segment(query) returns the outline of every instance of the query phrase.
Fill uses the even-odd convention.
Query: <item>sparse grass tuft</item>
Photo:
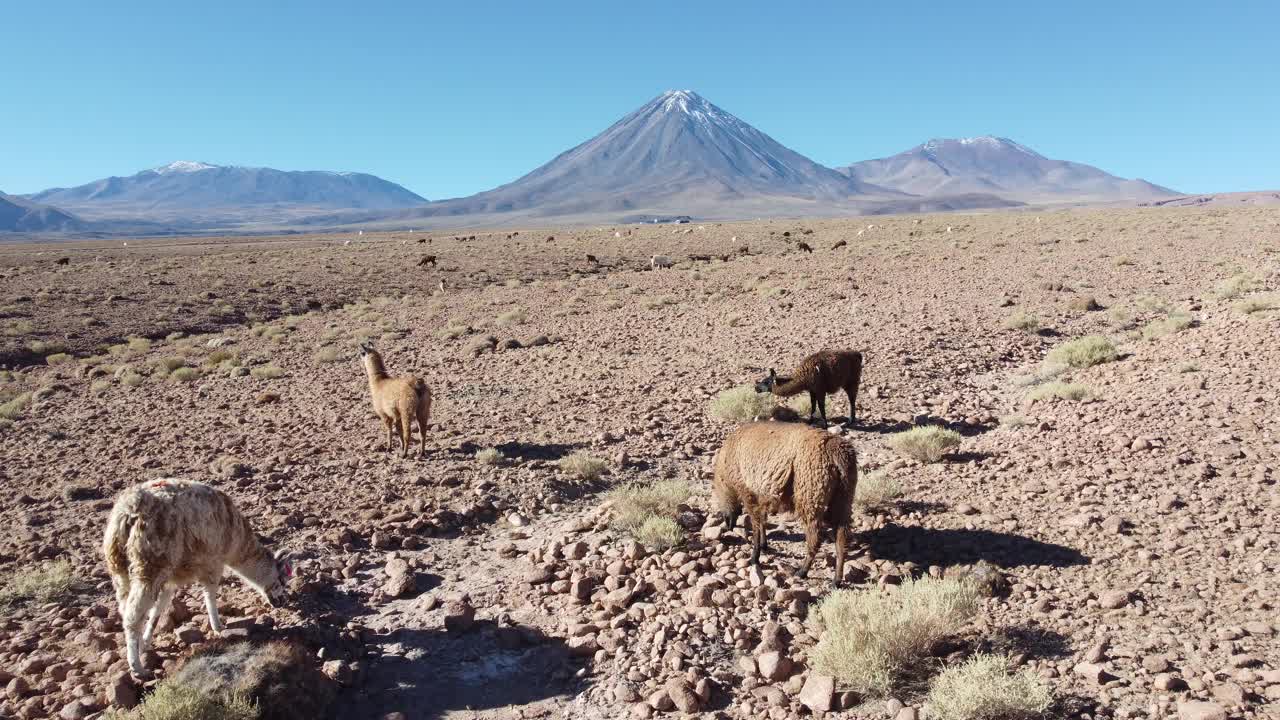
[[[1233,276],[1222,282],[1215,288],[1215,294],[1222,299],[1234,299],[1248,293],[1253,292],[1261,288],[1261,282],[1251,273],[1243,272]]]
[[[1021,428],[1029,425],[1030,421],[1025,416],[1019,415],[1008,415],[999,419],[999,425],[1013,429]]]
[[[256,367],[251,369],[250,373],[252,377],[262,379],[275,379],[285,376],[285,371],[277,366],[271,365]]]
[[[470,327],[464,324],[456,324],[451,322],[437,332],[437,336],[442,339],[455,339],[464,335],[471,331]]]
[[[1132,266],[1136,264],[1131,258],[1126,257],[1122,256],[1115,259],[1114,264],[1118,267]]]
[[[30,393],[22,393],[1,404],[0,405],[0,418],[8,420],[15,420],[19,418],[23,415],[30,403],[32,398]]]
[[[158,363],[163,373],[167,374],[186,366],[186,362],[185,358],[175,356],[164,358]]]
[[[876,589],[858,590],[838,590],[830,594],[815,610],[812,617],[819,639],[810,656],[814,669],[833,676],[842,684],[859,693],[880,696],[887,694],[928,666],[927,660],[942,640],[960,630],[977,611],[979,594],[976,584],[956,580],[925,577],[905,580],[893,593]]]
[[[770,418],[778,406],[775,396],[770,393],[758,393],[751,385],[743,385],[721,392],[711,401],[710,412],[714,417],[735,422],[746,422],[758,418]]]
[[[496,325],[500,327],[512,326],[522,324],[527,320],[527,314],[523,309],[517,308],[503,313],[498,316],[496,320]]]
[[[631,535],[642,542],[649,543],[640,534],[655,519],[673,522],[679,506],[687,501],[692,493],[690,485],[682,480],[661,480],[648,485],[630,484],[612,490],[608,496],[611,503],[612,515],[611,525],[614,529]],[[649,530],[649,539],[661,539],[668,536],[669,529],[653,523]]]
[[[120,383],[129,387],[136,387],[140,385],[144,382],[144,377],[135,371],[131,370],[126,370],[120,377]]]
[[[635,539],[643,545],[662,551],[682,544],[685,537],[684,531],[675,520],[666,517],[650,516],[634,533]]]
[[[475,458],[479,463],[492,466],[501,464],[505,459],[502,452],[495,448],[486,448],[476,452]]]
[[[1092,335],[1066,342],[1056,347],[1048,353],[1047,360],[1051,363],[1061,364],[1074,368],[1085,368],[1115,360],[1118,356],[1118,352],[1110,339],[1100,335]]]
[[[880,470],[860,473],[855,490],[855,502],[864,508],[878,508],[887,506],[902,495],[902,488],[900,482],[890,476],[886,470]]]
[[[1186,373],[1192,373],[1200,371],[1200,367],[1198,363],[1192,362],[1188,362],[1178,365],[1177,372],[1185,374]]]
[[[235,357],[234,352],[224,349],[217,349],[210,353],[205,359],[205,365],[218,366],[223,362],[231,359]]]
[[[140,705],[128,712],[114,712],[107,716],[113,720],[257,720],[259,713],[258,707],[245,697],[238,695],[227,698],[204,692],[168,677],[159,683]]]
[[[128,339],[127,343],[127,347],[130,351],[137,352],[145,352],[151,350],[152,344],[149,339],[138,337]]]
[[[1039,401],[1049,399],[1058,399],[1074,401],[1084,400],[1093,396],[1092,390],[1086,386],[1079,384],[1060,382],[1050,382],[1036,388],[1026,395],[1029,401]]]
[[[959,446],[961,442],[961,436],[955,431],[937,426],[930,425],[913,428],[893,435],[888,440],[889,445],[899,453],[923,463],[936,463],[952,448]]]
[[[1007,656],[982,653],[973,656],[959,664],[948,667],[934,679],[926,703],[930,717],[939,720],[1020,720],[1043,716],[1052,704],[1051,692],[1034,672],[1028,669],[1015,669]]]
[[[1234,304],[1233,308],[1238,312],[1248,315],[1280,309],[1280,300],[1274,297],[1268,296],[1259,296],[1242,300]],[[51,363],[51,358],[45,358]]]
[[[1040,321],[1036,317],[1025,312],[1018,312],[1004,320],[1004,327],[1007,329],[1019,330],[1027,332],[1036,332],[1040,327]]]
[[[1194,325],[1194,320],[1190,314],[1180,311],[1170,312],[1165,318],[1152,321],[1142,329],[1142,337],[1147,340],[1158,339],[1184,330]]]
[[[64,352],[65,353],[57,353],[49,355],[45,357],[45,361],[49,366],[54,366],[67,363],[75,360],[72,356]]]
[[[597,479],[607,468],[608,464],[605,460],[591,456],[582,452],[575,452],[559,460],[558,465],[561,470],[579,479],[589,481]]]
[[[192,382],[200,377],[200,373],[196,368],[182,367],[170,373],[169,377],[175,381],[187,383]]]
[[[56,560],[35,568],[19,572],[6,579],[0,589],[0,607],[8,607],[33,600],[38,603],[47,603],[65,596],[72,591],[77,584],[77,580],[70,562],[66,560]]]
[[[343,354],[337,347],[325,347],[317,351],[315,355],[315,359],[318,363],[325,364],[338,362],[343,359]]]

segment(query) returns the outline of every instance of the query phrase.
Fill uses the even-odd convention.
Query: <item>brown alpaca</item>
[[[427,255],[422,257],[418,263],[419,268],[420,267],[429,265],[434,267],[437,266],[437,257],[434,255]]]
[[[802,361],[792,377],[778,377],[775,371],[771,368],[767,377],[756,384],[756,392],[770,392],[781,397],[789,397],[807,391],[810,399],[809,421],[813,420],[814,408],[819,409],[824,427],[827,423],[825,404],[826,395],[843,389],[848,396],[850,407],[848,426],[852,427],[856,419],[856,401],[863,365],[863,354],[858,351],[844,351],[824,350],[807,357]]]
[[[386,427],[387,433],[386,451],[391,452],[394,438],[398,429],[403,458],[408,457],[412,434],[412,422],[416,418],[421,436],[420,455],[425,456],[425,437],[432,399],[430,391],[423,380],[413,376],[391,377],[387,372],[381,356],[368,342],[360,346],[362,361],[365,368],[375,411]]]
[[[759,565],[760,552],[764,549],[768,515],[772,512],[792,512],[804,525],[806,541],[806,559],[796,574],[805,578],[814,560],[821,541],[821,524],[835,528],[836,554],[834,582],[838,586],[843,580],[845,552],[857,480],[856,453],[852,445],[826,432],[797,423],[773,422],[755,422],[741,426],[728,436],[714,458],[713,504],[731,530],[744,507],[751,519],[752,563]]]
[[[812,254],[813,248],[806,243],[802,242],[798,242],[797,245],[798,249],[804,252]]]
[[[840,240],[833,245],[831,249],[834,250],[847,246],[847,241],[844,240]]]

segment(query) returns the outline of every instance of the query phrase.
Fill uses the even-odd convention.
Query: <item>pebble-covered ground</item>
[[[864,349],[867,360],[852,441],[863,465],[900,483],[897,502],[858,514],[847,585],[884,593],[909,576],[943,575],[985,560],[1008,582],[933,663],[948,663],[980,649],[1009,653],[1053,688],[1055,717],[1280,717],[1280,389],[1280,229],[1280,209],[1260,207],[1081,211],[504,231],[113,242],[0,246],[1,379],[0,461],[0,583],[48,562],[69,561],[76,582],[49,603],[19,599],[0,605],[0,717],[94,717],[147,691],[125,672],[120,625],[99,545],[114,495],[139,480],[173,475],[202,480],[229,492],[266,539],[298,559],[295,607],[272,610],[233,579],[223,585],[222,609],[231,637],[291,637],[308,645],[341,688],[336,718],[613,717],[700,713],[708,717],[928,717],[919,691],[871,700],[846,691],[807,666],[816,639],[807,612],[831,590],[830,538],[808,581],[791,576],[804,551],[799,526],[776,518],[762,567],[750,568],[742,529],[723,532],[709,506],[710,459],[732,425],[708,413],[711,398],[824,347]],[[393,372],[422,375],[436,396],[424,459],[386,454],[355,345],[371,339]],[[610,528],[609,487],[685,478],[696,492],[680,515],[684,544],[659,553]],[[1085,400],[1028,400],[1048,380],[1044,358],[1053,346],[1094,333],[1113,339],[1118,359],[1053,378],[1086,387]],[[183,593],[150,661],[161,673],[211,637],[198,593]],[[963,434],[962,444],[940,463],[921,465],[890,450],[889,435],[918,423],[945,423]],[[585,481],[557,465],[573,452],[606,460],[605,475]],[[676,268],[649,270],[652,254],[670,255]],[[847,417],[844,396],[830,396],[829,413]],[[1012,328],[1014,315],[1034,316],[1036,329]],[[489,447],[503,454],[496,465],[476,460]]]

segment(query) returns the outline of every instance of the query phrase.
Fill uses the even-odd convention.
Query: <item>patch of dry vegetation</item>
[[[830,675],[855,692],[875,696],[885,695],[920,673],[940,642],[959,631],[977,612],[980,593],[974,584],[957,580],[924,577],[905,581],[893,591],[875,589],[834,591],[816,607],[811,620],[819,640],[811,654],[812,666],[819,672]]]
[[[27,602],[47,603],[65,596],[75,588],[77,580],[70,562],[66,560],[56,560],[32,569],[21,571],[6,579],[0,589],[0,609]]]
[[[1051,350],[1046,358],[1048,362],[1067,366],[1073,368],[1085,368],[1115,360],[1119,354],[1111,340],[1101,335],[1093,335],[1075,339],[1062,344]]]
[[[722,391],[711,401],[710,412],[714,418],[736,422],[746,422],[758,418],[767,418],[773,415],[778,406],[777,398],[770,393],[759,393],[749,384]]]
[[[1006,329],[1020,330],[1026,332],[1036,332],[1040,327],[1040,322],[1038,318],[1025,312],[1017,312],[1006,319],[1003,324]]]
[[[606,470],[609,464],[605,460],[595,457],[583,452],[575,452],[565,457],[560,459],[557,464],[562,471],[580,480],[592,481],[598,479]]]
[[[1234,299],[1251,292],[1261,289],[1261,283],[1257,277],[1251,273],[1241,272],[1219,283],[1215,290],[1215,294],[1221,299],[1227,300]]]
[[[631,484],[614,489],[608,496],[612,513],[611,528],[630,535],[643,544],[664,549],[682,543],[684,536],[683,530],[675,520],[679,507],[686,502],[692,494],[689,483],[679,480],[662,480],[648,485]]]
[[[1073,401],[1083,400],[1093,396],[1092,390],[1085,385],[1055,381],[1040,386],[1028,393],[1027,399],[1034,402],[1050,399],[1057,399]]]
[[[1142,330],[1142,339],[1151,340],[1161,338],[1184,330],[1193,326],[1194,318],[1188,313],[1181,311],[1173,311],[1163,318],[1148,323]]]
[[[903,490],[900,482],[889,475],[885,469],[860,472],[855,490],[855,502],[860,506],[867,509],[874,509],[888,506],[902,496]]]
[[[286,374],[284,370],[274,365],[265,365],[263,366],[255,367],[250,370],[250,375],[255,378],[264,379],[277,379],[282,377]]]
[[[981,653],[973,656],[961,663],[947,668],[934,679],[926,701],[929,716],[938,720],[1020,720],[1041,716],[1052,706],[1052,694],[1036,673],[1026,668],[1015,669],[1007,656]]]
[[[475,458],[480,464],[494,466],[501,464],[505,458],[502,452],[495,448],[486,448],[476,452]]]
[[[923,463],[934,463],[942,459],[949,450],[960,445],[961,437],[957,431],[937,426],[929,425],[914,428],[892,435],[887,443],[899,453]]]

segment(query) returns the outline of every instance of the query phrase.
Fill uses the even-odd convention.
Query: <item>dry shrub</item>
[[[1027,426],[1031,423],[1025,416],[1019,415],[1010,415],[999,418],[999,425],[1015,429]]]
[[[1036,317],[1025,312],[1017,312],[1005,320],[1003,324],[1006,329],[1020,330],[1027,332],[1036,332],[1040,327],[1040,321]]]
[[[892,435],[888,441],[889,445],[899,453],[923,463],[937,463],[950,449],[960,445],[961,437],[958,432],[942,427],[929,425],[918,427]]]
[[[70,362],[75,358],[64,352],[62,353],[57,353],[49,355],[44,359],[47,364],[52,366],[64,364]]]
[[[1257,313],[1280,309],[1280,299],[1270,296],[1258,296],[1260,297],[1249,298],[1236,303],[1232,306],[1236,311],[1247,315],[1251,315]],[[52,358],[45,359],[52,364]]]
[[[1078,312],[1089,312],[1101,310],[1102,308],[1093,295],[1078,295],[1070,300],[1068,304],[1069,309]]]
[[[1042,716],[1052,704],[1051,692],[1041,681],[1037,674],[1026,668],[1015,670],[1007,656],[981,653],[973,656],[961,663],[947,668],[934,679],[926,703],[930,717],[939,720],[1018,720]]]
[[[576,452],[558,460],[558,466],[563,472],[582,480],[596,480],[607,468],[608,464],[605,460],[591,456],[582,452]]]
[[[1047,360],[1051,363],[1064,365],[1074,368],[1085,368],[1115,360],[1118,356],[1118,352],[1110,339],[1100,335],[1092,335],[1066,342],[1056,347],[1048,353]]]
[[[205,365],[217,366],[225,361],[235,359],[234,352],[224,349],[217,349],[210,353],[205,359]]]
[[[228,707],[249,708],[258,720],[309,720],[326,716],[326,712],[335,695],[334,684],[315,665],[311,655],[298,645],[279,640],[262,644],[254,644],[250,642],[214,643],[191,657],[172,677],[172,683],[190,693],[196,693]],[[240,720],[241,715],[227,715],[225,720]]]
[[[186,366],[186,362],[185,358],[176,356],[164,358],[159,362],[159,366],[163,374],[167,374]]]
[[[861,507],[870,509],[887,506],[902,495],[902,488],[900,482],[889,476],[888,472],[882,469],[870,472],[860,472],[855,490],[855,502]]]
[[[759,393],[751,385],[743,385],[721,392],[711,401],[710,412],[714,417],[735,422],[746,422],[758,418],[770,418],[779,406],[775,396],[769,393]]]
[[[164,679],[140,705],[128,712],[116,711],[109,713],[107,717],[116,720],[257,720],[259,716],[257,707],[241,694],[223,698],[201,692],[171,679]]]
[[[192,382],[199,378],[200,374],[196,368],[182,367],[170,373],[169,377],[175,381],[187,383]]]
[[[343,359],[343,354],[338,348],[332,347],[328,347],[319,349],[315,355],[315,359],[318,363],[325,364],[334,363]]]
[[[140,385],[144,382],[144,377],[140,374],[130,369],[121,374],[119,380],[121,384],[130,387],[136,387]]]
[[[1153,321],[1144,327],[1141,334],[1144,339],[1151,340],[1167,336],[1189,328],[1194,324],[1194,319],[1190,314],[1180,311],[1169,312],[1165,318]]]
[[[517,308],[506,312],[499,315],[496,320],[496,325],[500,327],[504,327],[522,324],[527,320],[527,313],[522,309]]]
[[[1222,299],[1234,299],[1248,293],[1253,292],[1261,288],[1261,283],[1252,273],[1242,272],[1220,283],[1215,290],[1216,295]]]
[[[32,397],[30,393],[22,393],[1,404],[0,405],[0,419],[15,420],[22,416],[31,402]]]
[[[471,328],[467,325],[463,324],[456,324],[451,322],[437,332],[437,336],[441,339],[455,339],[470,332]]]
[[[683,542],[685,537],[683,528],[672,518],[651,516],[638,528],[633,533],[636,540],[646,546],[662,551],[679,545]]]
[[[18,572],[6,580],[0,588],[0,607],[7,607],[26,602],[47,603],[65,596],[75,589],[77,580],[70,562],[66,560],[56,560],[35,568]]]
[[[495,448],[488,448],[477,451],[475,458],[479,463],[492,466],[501,464],[505,458],[501,451]]]
[[[100,395],[109,390],[112,384],[109,380],[101,379],[92,382],[90,386],[90,392],[96,395]]]
[[[262,379],[277,379],[285,375],[285,371],[277,366],[271,365],[256,367],[251,369],[250,373],[252,377]]]
[[[612,490],[608,496],[612,512],[611,528],[629,534],[642,542],[648,542],[640,536],[646,524],[652,524],[646,534],[652,539],[668,536],[670,527],[649,522],[656,519],[663,519],[674,522],[679,506],[687,501],[693,492],[688,483],[680,480],[661,480],[648,485],[630,484]]]
[[[1036,388],[1026,395],[1029,401],[1039,401],[1049,399],[1058,399],[1074,401],[1084,400],[1093,396],[1092,390],[1085,385],[1061,382],[1051,382]]]
[[[856,692],[871,695],[886,695],[919,672],[942,640],[958,631],[977,611],[979,594],[974,584],[955,580],[926,577],[906,580],[893,593],[876,589],[835,591],[820,603],[811,617],[820,640],[811,653],[812,666],[819,672],[830,675]]]

